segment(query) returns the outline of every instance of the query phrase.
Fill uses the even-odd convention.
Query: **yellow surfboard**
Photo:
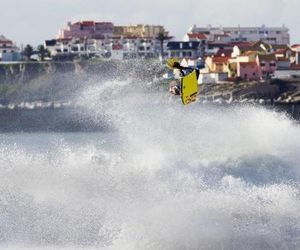
[[[191,73],[185,76],[181,79],[181,94],[182,102],[185,106],[186,105],[192,102],[195,102],[197,97],[198,89],[198,83],[196,70],[193,70]]]

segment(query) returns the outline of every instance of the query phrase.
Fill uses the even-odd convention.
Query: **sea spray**
[[[1,134],[0,157],[0,173],[1,177],[0,192],[0,238],[3,249],[18,246],[31,248],[126,249],[294,249],[300,248],[299,151],[300,127],[287,116],[261,107],[245,106],[219,107],[195,103],[188,106],[182,106],[179,99],[171,97],[164,93],[143,88],[141,84],[124,81],[111,81],[101,85],[90,86],[74,100],[82,113],[97,122],[103,119],[114,129],[108,133],[31,134],[31,141],[26,140],[26,134]]]

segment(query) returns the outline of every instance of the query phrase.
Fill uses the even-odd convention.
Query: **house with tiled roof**
[[[258,55],[256,61],[260,69],[261,76],[264,78],[272,76],[277,69],[277,60],[275,55],[273,54],[269,54],[267,55]]]
[[[3,61],[20,61],[21,59],[21,55],[20,50],[13,41],[7,38],[3,35],[0,35],[0,60]]]
[[[249,81],[258,80],[261,78],[259,66],[258,66],[257,62],[238,62],[237,65],[237,74],[236,76],[246,81]]]
[[[223,49],[220,49],[216,52],[215,56],[220,57],[232,57],[233,49],[231,48],[227,48]]]
[[[273,51],[272,46],[266,43],[259,41],[258,42],[250,44],[251,45],[235,45],[233,48],[233,55],[231,56],[235,57],[239,56],[249,51],[254,52],[261,54],[265,54],[272,53]]]
[[[205,61],[205,63],[207,67],[208,72],[226,73],[228,73],[228,75],[230,71],[229,68],[229,61],[230,57],[222,56],[208,56]]]

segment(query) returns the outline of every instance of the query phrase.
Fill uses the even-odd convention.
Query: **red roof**
[[[231,42],[230,44],[233,46],[244,47],[248,47],[253,45],[253,43],[251,42]]]
[[[240,65],[243,66],[252,66],[250,67],[254,68],[258,66],[256,62],[240,62]]]
[[[123,45],[119,44],[113,44],[112,49],[115,50],[119,50],[123,49]]]
[[[285,49],[281,49],[276,51],[273,53],[278,55],[279,54],[285,54],[286,52],[286,50]]]
[[[85,21],[81,22],[81,25],[84,26],[94,26],[95,24],[95,22],[93,21]]]
[[[206,40],[207,40],[207,36],[205,34],[201,33],[188,33],[187,36],[188,34],[189,38],[195,39]]]
[[[3,44],[13,44],[13,42],[9,40],[0,40],[0,43]]]
[[[224,63],[229,62],[227,61],[231,58],[230,57],[220,56],[214,56],[216,57],[212,57],[212,61],[215,63]]]
[[[292,64],[291,67],[293,69],[300,69],[300,64]]]
[[[300,44],[295,44],[290,47],[292,48],[296,48],[300,47]]]
[[[215,55],[217,57],[223,57],[221,56],[225,57],[223,56],[227,57],[231,57],[231,55],[233,51],[232,49],[219,49]]]

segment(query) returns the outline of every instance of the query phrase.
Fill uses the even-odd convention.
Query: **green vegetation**
[[[37,53],[41,61],[44,61],[45,59],[45,57],[49,57],[50,55],[49,51],[43,46],[45,45],[39,45],[37,48]]]
[[[162,60],[164,57],[164,48],[163,44],[164,46],[164,41],[170,39],[171,37],[166,36],[164,33],[160,32],[157,36],[156,38],[159,42],[160,40],[161,55]]]
[[[27,44],[24,49],[23,52],[23,53],[26,57],[29,62],[32,55],[33,55],[34,51],[33,47],[31,45]]]

